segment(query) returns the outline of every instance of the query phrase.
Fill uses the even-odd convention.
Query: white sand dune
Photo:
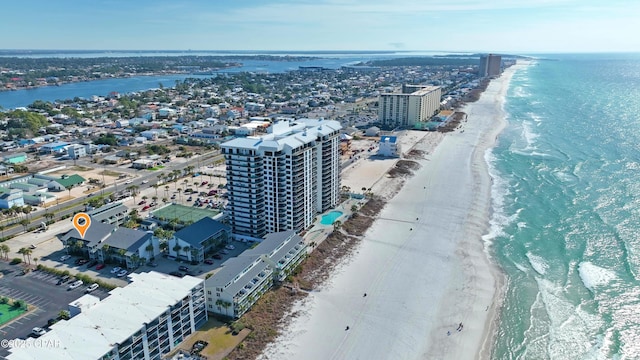
[[[463,130],[445,135],[433,152],[433,140],[419,142],[415,147],[430,152],[425,160],[418,160],[422,167],[414,176],[408,179],[398,194],[390,200],[352,257],[344,260],[325,285],[296,306],[297,315],[285,329],[285,334],[268,347],[260,359],[464,359],[487,358],[489,354],[491,327],[501,294],[501,275],[488,261],[481,235],[486,234],[490,212],[490,180],[484,158],[485,151],[494,145],[497,136],[505,124],[502,106],[512,73],[521,65],[516,65],[492,82],[478,101],[465,107],[469,120],[461,125]],[[360,174],[382,189],[387,177]],[[358,178],[358,167],[348,177]],[[455,330],[461,321],[465,327],[461,332]]]

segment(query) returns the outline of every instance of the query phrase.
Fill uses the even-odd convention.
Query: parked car
[[[150,209],[150,207],[151,206],[147,205],[143,207],[142,210],[142,211],[146,211]]]
[[[199,354],[208,344],[208,342],[201,340],[197,340],[193,345],[191,350],[191,354]]]
[[[201,182],[200,186],[204,186],[208,184],[208,181],[205,181]]]
[[[175,271],[168,273],[173,276],[180,277],[180,278],[184,277],[184,274],[178,271]]]
[[[99,285],[96,283],[91,284],[88,288],[84,291],[87,293],[89,293],[99,288]]]
[[[234,250],[235,248],[235,246],[231,244],[229,244],[225,246],[225,249],[230,250]]]
[[[186,201],[190,202],[191,201],[194,199],[190,196]]]
[[[79,266],[82,265],[83,265],[89,262],[89,260],[85,259],[77,259],[75,263],[75,264]]]
[[[159,265],[155,262],[149,262],[148,261],[147,266],[153,267],[157,267]]]
[[[143,205],[147,203],[145,202],[147,201],[143,200],[139,202],[138,205]]]
[[[97,270],[101,270],[101,269],[105,268],[106,265],[103,263],[101,263],[97,265],[95,269]]]
[[[181,271],[189,271],[189,268],[186,266],[182,265],[177,268]]]
[[[57,285],[60,285],[65,283],[69,281],[70,280],[70,276],[68,275],[66,275],[62,277],[58,280]]]
[[[175,194],[171,196],[172,201],[174,199],[176,199],[176,195]]]
[[[94,260],[92,260],[87,263],[87,268],[90,268],[98,264],[98,261]]]
[[[110,272],[110,273],[115,274],[121,271],[123,269],[120,267],[114,267]]]
[[[216,194],[217,192],[217,190],[213,189],[215,190],[210,190],[207,195],[210,196],[212,196]]]
[[[221,254],[217,253],[212,256],[214,259],[218,259],[219,260],[223,258],[223,256]]]
[[[149,180],[144,180],[140,183],[145,184],[149,183]]]
[[[229,254],[229,251],[226,249],[222,249],[220,252],[220,253],[225,255]]]
[[[128,274],[127,270],[124,269],[122,270],[119,272],[118,272],[116,276],[118,277],[122,277]]]
[[[205,265],[206,264],[210,264],[208,265],[214,264],[214,260],[212,259],[207,258],[207,259],[204,260]]]
[[[32,244],[28,247],[31,249],[36,249],[37,246],[34,244]]]
[[[31,334],[37,337],[41,336],[45,334],[46,334],[46,330],[42,328],[38,327],[34,327],[32,330]]]
[[[79,287],[83,285],[83,281],[79,280],[77,280],[69,285],[68,290],[72,290]]]
[[[49,318],[47,322],[47,326],[49,327],[58,322],[60,320],[57,318]]]
[[[134,181],[130,180],[128,180],[124,182],[126,183],[124,184],[130,184]]]
[[[69,255],[63,255],[60,259],[61,262],[63,262],[71,258],[71,256]]]

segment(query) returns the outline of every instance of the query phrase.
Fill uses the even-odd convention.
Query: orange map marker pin
[[[88,214],[84,213],[78,213],[74,216],[73,220],[73,224],[74,228],[78,231],[83,239],[87,231],[91,224],[91,220]]]

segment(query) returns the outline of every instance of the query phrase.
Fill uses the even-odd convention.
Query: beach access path
[[[485,160],[485,152],[494,145],[497,136],[505,125],[502,107],[512,74],[520,66],[516,65],[492,82],[477,102],[469,104],[462,110],[469,116],[456,131],[446,134],[434,150],[432,138],[424,137],[413,148],[429,153],[425,158],[416,160],[422,167],[411,177],[407,178],[399,192],[389,201],[352,256],[345,258],[325,284],[294,306],[290,322],[276,341],[268,346],[259,359],[465,359],[488,358],[491,344],[491,327],[501,294],[502,282],[500,273],[488,260],[482,236],[487,233],[490,213],[491,181]],[[359,173],[356,166],[346,177],[374,179],[374,187],[388,190],[396,180],[380,174]],[[460,323],[465,324],[461,331],[456,331]]]

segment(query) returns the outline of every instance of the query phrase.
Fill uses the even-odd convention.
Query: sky
[[[640,52],[640,1],[632,0],[339,0],[26,0],[3,2],[0,18],[0,49],[139,50],[409,50],[474,52],[543,53],[600,52]]]

